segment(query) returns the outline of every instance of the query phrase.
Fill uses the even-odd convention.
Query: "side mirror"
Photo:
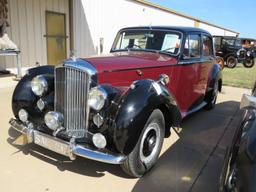
[[[256,109],[256,98],[255,96],[251,96],[246,94],[243,94],[240,105],[240,109],[248,108],[252,108]]]

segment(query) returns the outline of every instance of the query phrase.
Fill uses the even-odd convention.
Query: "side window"
[[[212,42],[210,37],[203,35],[203,47],[202,54],[204,57],[211,56],[213,55]]]
[[[184,52],[183,54],[185,59],[192,58],[200,58],[200,35],[188,35],[186,39],[186,40],[184,48]]]
[[[228,45],[233,46],[235,41],[234,39],[224,39],[223,37],[222,44],[224,45]]]
[[[242,46],[242,43],[240,39],[237,39],[235,42],[235,46]]]

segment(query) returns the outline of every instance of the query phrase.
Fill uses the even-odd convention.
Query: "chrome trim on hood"
[[[97,73],[97,71],[95,67],[90,64],[90,63],[85,60],[81,59],[77,59],[75,60],[69,59],[64,62],[63,66],[75,68],[86,72],[91,76],[96,75]]]

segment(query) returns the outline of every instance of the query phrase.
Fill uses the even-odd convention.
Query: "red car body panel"
[[[198,100],[204,96],[207,87],[209,72],[213,65],[213,63],[197,63],[181,65],[176,58],[168,55],[157,53],[141,51],[128,51],[124,52],[118,52],[98,57],[87,58],[86,60],[98,69],[98,79],[100,84],[106,83],[111,84],[114,86],[130,86],[133,81],[144,79],[149,79],[158,80],[160,74],[165,74],[169,76],[171,81],[168,85],[168,89],[174,95],[179,106],[183,117],[187,114]]]

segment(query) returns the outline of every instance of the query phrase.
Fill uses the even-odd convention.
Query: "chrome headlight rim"
[[[100,86],[96,86],[96,87],[91,88],[89,92],[89,96],[88,103],[91,108],[97,111],[100,111],[105,106],[107,98],[107,93],[104,88]]]
[[[39,75],[35,77],[34,77],[31,82],[31,88],[34,94],[38,96],[43,96],[48,90],[48,83],[46,79],[43,75]]]

